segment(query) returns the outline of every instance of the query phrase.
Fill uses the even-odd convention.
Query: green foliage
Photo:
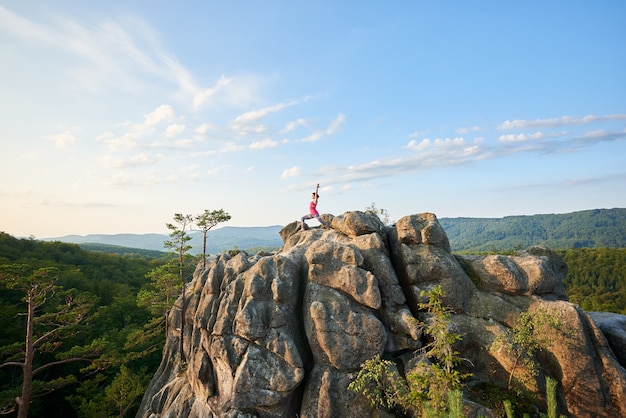
[[[547,413],[539,413],[540,418],[567,418],[563,415],[558,415],[558,405],[556,399],[557,381],[549,377],[546,377],[546,387],[547,409],[548,407]],[[515,418],[514,409],[511,400],[505,400],[503,403],[507,418]],[[523,416],[527,418],[528,414],[525,414]]]
[[[21,273],[26,278],[14,282],[1,280],[12,288],[3,287],[0,294],[0,364],[21,359],[24,345],[25,316],[21,315],[25,308],[25,292],[17,287],[35,283],[28,276],[40,269],[37,275],[45,271],[56,280],[55,293],[37,310],[37,326],[35,335],[41,337],[39,354],[35,358],[35,368],[53,363],[57,365],[44,368],[40,375],[36,374],[33,389],[38,396],[32,400],[29,410],[32,416],[44,416],[51,418],[73,416],[106,417],[119,415],[119,407],[110,408],[103,397],[107,389],[121,372],[122,365],[140,377],[144,386],[159,365],[164,339],[163,315],[153,316],[148,307],[138,305],[136,296],[141,288],[153,289],[147,273],[161,265],[165,260],[135,255],[118,255],[85,250],[76,245],[57,242],[43,242],[32,239],[17,239],[0,231],[0,264],[5,272]],[[2,367],[0,371],[0,405],[11,405],[21,391],[22,379],[16,367]],[[71,319],[72,314],[84,317],[81,322],[54,331],[54,315],[63,320]],[[92,306],[92,311],[75,310],[73,314],[65,308],[69,305]],[[139,401],[137,397],[128,408],[125,416],[134,416]],[[66,363],[71,358],[89,358],[92,362]]]
[[[557,385],[557,381],[549,377],[546,377],[546,383],[547,405],[548,409],[546,417],[550,418],[557,418],[557,409],[558,409],[556,393]]]
[[[134,403],[144,392],[146,384],[145,368],[142,376],[134,373],[124,365],[122,365],[119,372],[109,386],[105,390],[105,397],[106,401],[115,407],[120,418],[125,417],[128,411]]]
[[[427,311],[429,316],[426,321],[417,325],[430,340],[422,350],[424,357],[432,361],[431,363],[421,360],[415,369],[407,374],[406,378],[410,389],[409,400],[411,405],[419,410],[428,405],[438,412],[444,411],[448,403],[448,394],[463,387],[462,381],[470,375],[460,373],[456,368],[462,359],[459,353],[453,349],[454,343],[461,340],[461,336],[450,331],[451,323],[451,311],[443,303],[443,289],[438,285],[428,292],[422,290],[421,297],[428,296],[428,302],[419,304],[419,308]]]
[[[231,219],[231,216],[222,209],[210,211],[205,209],[203,213],[199,215],[196,215],[194,219],[197,227],[202,231],[203,235],[202,265],[203,270],[206,268],[206,258],[207,252],[206,248],[207,236],[208,231],[220,223],[226,222]]]
[[[362,394],[375,406],[381,406],[391,409],[397,407],[406,411],[414,411],[423,416],[440,416],[447,411],[457,411],[455,416],[462,416],[458,406],[461,401],[458,394],[463,385],[463,380],[469,376],[454,369],[462,360],[453,348],[453,344],[461,339],[460,335],[450,332],[451,313],[442,303],[443,292],[440,286],[436,286],[429,292],[422,292],[422,296],[428,295],[428,302],[420,304],[420,308],[428,311],[429,317],[425,323],[419,323],[416,319],[416,324],[430,340],[420,353],[423,357],[411,371],[404,377],[396,370],[394,362],[383,360],[378,356],[365,362],[362,366],[357,376],[347,388],[353,392]],[[449,409],[452,403],[454,409]]]
[[[507,418],[514,418],[514,410],[512,405],[511,400],[507,399],[503,402]]]
[[[564,214],[554,214],[523,216],[510,216],[502,218],[440,218],[439,221],[446,232],[452,248],[456,252],[483,252],[496,251],[500,253],[517,248],[526,248],[533,245],[541,245],[556,249],[587,248],[626,248],[626,209],[622,208],[589,210]]]
[[[586,311],[612,312],[626,315],[626,248],[608,248],[586,249],[573,249],[556,251],[568,265],[568,273],[565,279],[564,284],[569,300],[577,304]]]
[[[532,380],[539,374],[539,363],[534,355],[550,343],[550,331],[563,329],[561,319],[558,315],[539,308],[535,313],[524,312],[520,314],[512,328],[497,336],[493,343],[495,349],[503,348],[513,356],[514,363],[510,371],[507,386],[507,390],[513,390],[519,395],[523,394],[524,388],[532,384]],[[523,368],[529,375],[518,373],[518,369]]]
[[[153,315],[161,317],[167,313],[180,293],[181,289],[181,283],[176,271],[177,267],[173,261],[170,261],[165,264],[158,266],[146,274],[146,278],[150,280],[149,284],[138,292],[137,297],[137,302],[138,306],[144,307],[150,311]]]
[[[171,231],[169,235],[171,239],[164,242],[164,247],[171,250],[179,259],[179,264],[181,271],[180,275],[182,281],[183,275],[182,270],[184,266],[184,262],[188,257],[188,253],[191,247],[188,243],[191,239],[186,229],[191,226],[193,219],[191,215],[184,215],[177,212],[174,216],[174,223],[166,223],[166,227]]]
[[[390,222],[390,217],[389,213],[386,209],[382,208],[377,208],[374,202],[372,202],[372,204],[365,209],[366,212],[370,212],[374,214],[379,217],[380,220],[387,226]]]
[[[460,389],[456,389],[451,391],[448,397],[448,418],[460,418],[464,417],[463,410],[463,393]]]
[[[418,304],[419,308],[427,310],[430,315],[426,323],[418,325],[426,335],[430,336],[432,340],[426,347],[427,357],[438,361],[442,366],[447,374],[452,375],[454,367],[460,363],[461,359],[458,352],[454,351],[453,346],[454,343],[461,340],[461,335],[450,332],[451,318],[451,311],[444,306],[443,301],[443,291],[440,285],[436,285],[430,292],[422,291],[421,296],[429,296],[428,302]]]
[[[165,257],[166,253],[162,251],[151,250],[138,248],[133,248],[115,245],[95,243],[84,243],[82,244],[78,244],[80,248],[90,251],[96,251],[104,253],[120,255],[133,258],[137,258],[149,260],[157,260]]]
[[[362,394],[365,398],[369,400],[372,407],[381,406],[391,409],[397,406],[403,406],[403,399],[408,395],[409,391],[406,381],[401,377],[396,368],[395,363],[389,360],[382,359],[378,355],[373,358],[365,361],[362,365],[357,377],[348,385],[348,389],[353,392]]]
[[[192,239],[185,230],[192,224],[193,220],[192,215],[183,215],[179,213],[174,215],[174,220],[177,225],[170,223],[166,224],[167,228],[171,231],[170,236],[171,240],[165,241],[164,246],[172,250],[178,256],[179,278],[181,285],[180,327],[181,329],[179,341],[179,354],[181,361],[181,366],[186,365],[186,358],[184,350],[184,319],[186,314],[185,277],[185,263],[190,257],[188,252],[192,247],[187,243]]]
[[[100,355],[98,351],[82,351],[77,356],[78,346],[57,356],[52,354],[66,341],[80,331],[95,306],[96,297],[74,289],[66,290],[59,286],[57,269],[52,267],[32,269],[25,264],[0,264],[0,283],[6,288],[19,291],[23,294],[23,314],[25,318],[24,328],[22,332],[23,345],[11,344],[2,348],[2,352],[9,355],[0,362],[1,368],[18,368],[22,374],[21,393],[14,404],[19,416],[27,416],[32,398],[75,382],[76,378],[71,372],[59,377],[50,377],[47,370],[70,362],[87,361]],[[11,409],[11,404],[4,404],[2,409]],[[10,352],[18,347],[20,351]]]
[[[96,378],[86,382],[78,388],[75,395],[70,396],[70,400],[76,405],[77,415],[82,418],[109,418],[113,416],[124,417],[130,417],[135,415],[138,401],[145,391],[149,378],[144,367],[137,374],[126,366],[122,365],[110,384],[102,390],[102,386],[107,383],[104,375],[100,375]]]

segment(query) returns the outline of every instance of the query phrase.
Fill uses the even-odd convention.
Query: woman
[[[317,192],[313,192],[311,196],[311,200],[309,208],[309,214],[305,215],[301,218],[301,231],[303,231],[307,228],[305,221],[307,219],[311,219],[316,218],[325,228],[331,229],[331,226],[322,219],[316,207],[318,202],[319,196]]]

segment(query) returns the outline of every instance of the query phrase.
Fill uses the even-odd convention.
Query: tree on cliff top
[[[177,225],[170,223],[165,224],[171,232],[169,235],[171,239],[164,242],[165,247],[173,250],[177,254],[179,265],[179,278],[182,286],[181,295],[180,333],[180,345],[179,349],[180,353],[181,364],[186,363],[186,358],[184,354],[184,346],[183,342],[186,307],[185,294],[185,282],[184,267],[188,254],[187,254],[191,247],[188,243],[191,239],[186,230],[192,223],[192,215],[183,215],[178,213],[174,215],[174,221]]]
[[[231,216],[222,209],[210,211],[205,209],[203,213],[199,215],[196,215],[194,219],[197,225],[203,233],[203,238],[202,265],[203,271],[206,267],[206,247],[207,235],[208,231],[218,224],[230,220]]]

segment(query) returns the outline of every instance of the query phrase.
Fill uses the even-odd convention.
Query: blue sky
[[[0,142],[0,230],[18,236],[52,237],[69,234],[165,232],[175,213],[199,214],[205,209],[223,209],[233,216],[228,226],[286,225],[306,214],[311,190],[320,182],[319,211],[336,215],[375,204],[395,218],[430,211],[441,217],[496,217],[569,212],[599,208],[626,207],[626,1],[430,2],[319,1],[313,2],[269,1],[109,1],[105,2],[8,0],[0,3]]]

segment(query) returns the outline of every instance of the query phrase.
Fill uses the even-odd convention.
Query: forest
[[[612,209],[598,209],[574,212],[565,214],[551,214],[516,216],[508,216],[501,218],[443,218],[439,220],[446,232],[454,252],[461,253],[490,252],[515,248],[520,249],[533,245],[542,245],[554,249],[587,248],[626,248],[626,208],[614,208]]]
[[[78,245],[56,242],[43,242],[30,239],[18,239],[0,232],[0,321],[3,325],[0,329],[0,414],[16,416],[14,399],[21,393],[23,371],[14,364],[24,358],[27,299],[32,292],[20,285],[35,282],[44,276],[55,284],[35,308],[34,340],[41,342],[36,346],[32,369],[42,371],[33,375],[31,402],[28,415],[52,417],[90,417],[133,416],[152,374],[158,366],[165,337],[164,312],[157,312],[140,297],[156,289],[150,273],[169,264],[167,258],[155,258],[148,254],[133,253],[125,255],[81,249]],[[81,313],[80,318],[72,318],[66,307],[70,306]],[[11,275],[19,272],[15,287],[11,285]],[[194,260],[190,260],[188,275],[192,273]]]
[[[15,416],[15,398],[20,395],[23,382],[22,369],[16,366],[24,356],[28,299],[35,305],[34,339],[39,342],[33,354],[32,401],[28,416],[65,417],[129,417],[134,416],[150,379],[160,362],[165,335],[165,316],[180,293],[177,253],[121,251],[104,246],[85,249],[73,244],[22,239],[0,232],[0,320],[3,325],[0,329],[0,414]],[[558,253],[568,264],[569,272],[565,280],[566,291],[570,300],[588,311],[602,311],[626,314],[626,248],[559,248]],[[184,277],[189,280],[200,258],[188,256],[184,264]],[[40,284],[53,282],[52,291],[39,300],[32,288],[42,289]]]

